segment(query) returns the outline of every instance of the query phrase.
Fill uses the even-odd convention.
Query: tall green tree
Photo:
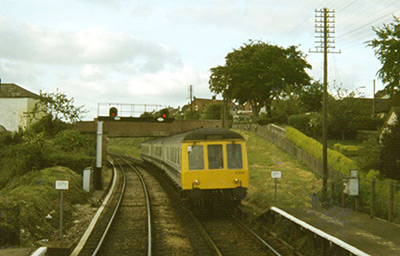
[[[386,85],[385,89],[392,93],[400,91],[400,19],[394,16],[394,21],[388,24],[384,24],[382,28],[376,27],[373,28],[376,34],[376,38],[372,40],[368,41],[368,46],[374,48],[375,54],[381,63],[382,65],[378,72],[379,77]]]
[[[386,128],[384,133],[383,133],[381,141],[382,145],[381,156],[381,173],[385,175],[386,177],[396,179],[400,179],[400,123],[398,120],[393,124]]]
[[[319,81],[315,81],[309,85],[305,85],[301,91],[299,93],[299,99],[301,103],[301,107],[304,112],[320,112],[322,109],[323,87],[323,86]]]
[[[224,66],[219,66],[211,69],[211,74],[209,82],[209,87],[211,91],[221,95],[226,99],[235,101],[242,105],[247,102],[251,105],[252,111],[254,116],[258,117],[261,108],[265,106],[267,110],[268,115],[270,115],[270,107],[274,98],[283,93],[288,93],[310,83],[310,78],[304,69],[311,69],[311,64],[308,64],[303,53],[294,46],[286,48],[268,44],[261,41],[254,41],[250,40],[250,42],[228,54],[225,58],[226,62]]]

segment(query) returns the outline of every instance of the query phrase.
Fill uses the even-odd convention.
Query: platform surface
[[[371,218],[369,215],[351,210],[338,207],[333,207],[329,209],[309,209],[287,208],[278,208],[324,232],[341,240],[349,244],[370,255],[383,255],[385,256],[400,255],[400,225],[375,218]]]

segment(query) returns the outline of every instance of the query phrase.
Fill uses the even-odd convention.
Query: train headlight
[[[239,179],[235,178],[233,182],[235,183],[233,184],[239,184]]]
[[[199,185],[200,183],[200,181],[196,179],[196,181],[195,179],[193,183],[196,185]]]

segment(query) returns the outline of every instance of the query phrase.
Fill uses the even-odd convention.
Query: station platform
[[[338,207],[333,207],[329,209],[318,208],[308,209],[286,208],[280,208],[272,207],[271,210],[275,208],[275,212],[281,210],[322,231],[352,246],[365,253],[359,255],[386,255],[384,256],[400,255],[400,225],[376,218],[371,218],[369,215],[351,210]]]

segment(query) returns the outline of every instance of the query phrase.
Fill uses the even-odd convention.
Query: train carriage
[[[245,197],[249,182],[249,175],[246,146],[244,138],[239,134],[231,130],[220,128],[203,128],[168,137],[160,138],[142,143],[142,158],[146,161],[153,163],[164,171],[182,191],[184,196],[194,199],[206,198],[214,194],[222,195],[233,200],[239,200]]]

